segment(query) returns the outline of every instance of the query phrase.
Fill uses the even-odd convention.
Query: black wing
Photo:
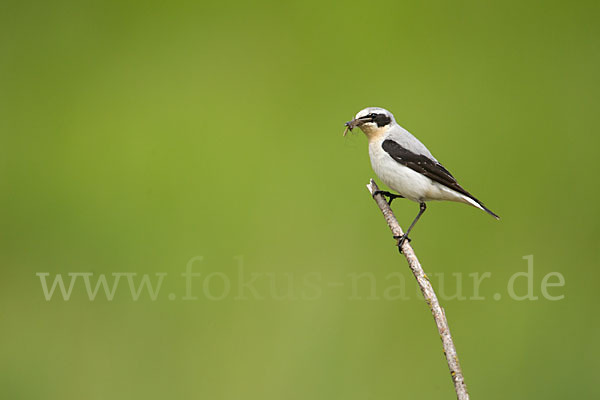
[[[448,170],[440,164],[426,156],[409,151],[393,140],[388,139],[383,142],[382,147],[395,161],[417,172],[470,198],[476,202],[488,213],[498,219],[500,217],[490,210],[477,199],[458,184],[456,180]]]
[[[437,162],[424,155],[414,153],[406,149],[393,140],[388,139],[383,142],[382,147],[395,161],[421,174],[462,194],[478,202],[478,200],[458,184],[456,180],[447,169]]]

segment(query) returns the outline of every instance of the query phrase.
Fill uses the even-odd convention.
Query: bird
[[[373,195],[381,194],[388,198],[387,202],[391,206],[392,201],[397,198],[404,198],[419,203],[419,211],[406,232],[400,236],[394,236],[398,241],[398,247],[401,253],[404,242],[412,240],[407,237],[427,208],[426,203],[433,200],[450,201],[464,203],[484,211],[499,220],[499,216],[492,211],[460,185],[451,173],[436,159],[423,143],[397,123],[392,113],[385,109],[378,107],[367,107],[358,112],[354,119],[345,123],[344,135],[358,126],[368,139],[369,154],[372,167],[379,179],[398,194],[385,191],[376,191]]]

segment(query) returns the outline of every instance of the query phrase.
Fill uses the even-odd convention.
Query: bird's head
[[[389,127],[395,123],[395,119],[391,112],[379,107],[368,107],[358,112],[354,119],[345,123],[346,128],[344,132],[344,136],[348,130],[352,131],[355,127],[359,127],[369,138],[378,136],[386,132]]]

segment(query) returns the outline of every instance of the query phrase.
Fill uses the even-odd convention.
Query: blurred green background
[[[442,298],[473,399],[539,399],[598,398],[599,323],[595,315],[599,273],[598,144],[600,71],[599,4],[592,1],[409,1],[329,3],[311,0],[300,2],[187,2],[3,1],[0,5],[0,264],[0,397],[8,399],[339,399],[454,398],[453,389],[433,320],[366,187],[372,173],[362,132],[342,139],[343,123],[367,105],[391,109],[398,122],[422,140],[463,185],[503,218],[498,222],[478,210],[458,204],[432,203],[412,235],[414,248],[437,289],[454,294],[458,275],[466,299]],[[155,301],[144,291],[134,302],[123,277],[112,302],[101,293],[91,302],[79,277],[69,300],[44,297],[38,272],[54,275],[80,271],[109,276],[116,272],[144,274],[167,273]],[[533,301],[510,299],[506,289],[511,275],[527,270],[527,255],[533,255]],[[541,280],[549,272],[561,272],[566,285],[548,289],[563,300],[551,301],[541,296]],[[392,207],[405,228],[419,210],[417,204],[397,200]],[[198,300],[184,300],[186,263],[199,255],[204,259],[194,263],[193,294]],[[386,297],[394,272],[405,278],[405,300]],[[476,301],[469,274],[486,274]],[[259,298],[238,286],[252,277]],[[527,280],[521,276],[514,287],[521,296],[527,292]],[[356,273],[368,275],[355,285]]]

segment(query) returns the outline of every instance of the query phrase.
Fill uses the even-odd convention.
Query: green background
[[[478,210],[455,203],[432,203],[412,234],[414,248],[437,289],[452,293],[459,272],[466,300],[442,298],[473,399],[538,399],[598,398],[599,325],[596,313],[599,257],[598,156],[600,33],[598,2],[577,1],[409,1],[329,3],[311,0],[300,2],[188,2],[2,1],[0,5],[0,321],[0,397],[8,399],[133,399],[184,398],[215,399],[449,399],[455,397],[435,325],[365,185],[373,175],[363,133],[342,137],[343,124],[367,105],[391,109],[398,122],[422,140],[463,185],[503,218],[498,222]],[[112,302],[101,293],[90,302],[80,279],[69,300],[45,300],[38,273],[92,272],[95,276],[119,272],[168,274],[155,301],[145,292],[134,302],[123,279]],[[510,299],[506,288],[512,274],[527,271],[527,255],[533,255],[533,301]],[[541,296],[541,280],[549,272],[561,272],[566,285],[547,289],[563,300],[551,301]],[[183,300],[185,263],[197,255],[205,258],[194,264],[193,300]],[[404,276],[407,301],[385,297],[392,273]],[[397,199],[393,207],[404,228],[419,210],[417,204]],[[257,300],[248,290],[239,299],[238,284],[256,273]],[[480,285],[481,300],[474,300],[471,273],[492,274]],[[519,295],[527,293],[526,279],[520,276],[514,288]],[[355,273],[371,273],[354,288],[350,277]],[[271,282],[289,298],[274,297]],[[370,293],[369,276],[376,281],[376,294]]]

